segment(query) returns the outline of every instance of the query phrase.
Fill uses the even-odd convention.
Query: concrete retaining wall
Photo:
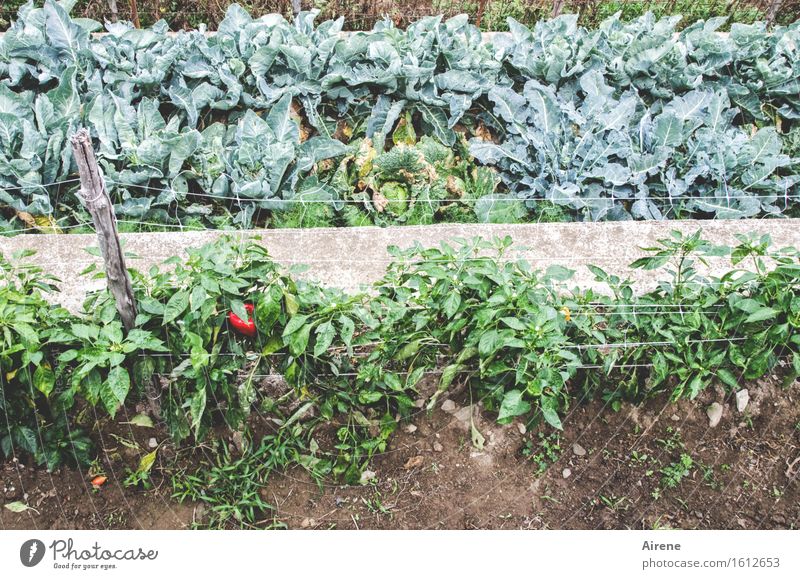
[[[261,236],[261,242],[278,262],[287,266],[305,264],[309,268],[299,276],[350,291],[362,289],[380,278],[390,260],[386,248],[392,244],[407,248],[417,241],[428,247],[456,238],[511,236],[518,250],[516,254],[542,270],[555,263],[576,270],[573,284],[585,287],[596,286],[586,264],[597,265],[611,272],[631,277],[645,288],[655,284],[660,273],[628,270],[628,263],[645,254],[638,247],[650,246],[674,229],[690,233],[702,228],[704,237],[715,243],[731,245],[736,243],[735,235],[751,232],[770,234],[776,246],[800,246],[800,219],[776,219],[772,220],[634,222],[497,225],[461,225],[457,224],[379,228],[375,227],[323,229],[252,230],[234,235]],[[98,259],[87,253],[86,248],[98,245],[94,235],[24,235],[11,238],[0,238],[0,250],[7,256],[17,250],[32,249],[38,251],[35,259],[39,265],[62,280],[60,302],[75,312],[79,309],[87,291],[102,288],[103,282],[79,277],[79,272]],[[129,259],[128,266],[144,271],[170,257],[184,254],[185,248],[199,246],[218,237],[222,231],[122,234],[123,247],[137,257]],[[710,274],[717,274],[730,268],[728,258],[710,258]]]

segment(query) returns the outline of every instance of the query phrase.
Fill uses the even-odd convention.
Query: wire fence
[[[461,13],[469,15],[471,21],[485,30],[507,30],[507,18],[512,17],[527,25],[564,13],[579,13],[581,24],[592,26],[619,11],[625,19],[635,18],[650,10],[657,15],[682,14],[686,25],[699,19],[722,16],[738,22],[752,22],[758,20],[786,24],[796,21],[800,15],[800,0],[354,0],[240,0],[240,4],[255,17],[270,13],[279,13],[290,19],[298,4],[304,10],[316,9],[320,11],[319,20],[344,17],[346,30],[368,30],[378,21],[387,17],[402,27],[427,15],[453,16]],[[226,0],[78,0],[72,14],[101,21],[131,20],[142,26],[149,26],[161,19],[166,20],[172,29],[195,28],[204,22],[213,31],[221,21],[230,2]],[[5,0],[0,8],[0,30],[5,29],[26,0]]]
[[[347,205],[361,205],[373,207],[375,202],[366,198],[290,198],[276,197],[258,198],[239,195],[222,195],[199,191],[179,191],[169,187],[158,187],[137,183],[105,178],[112,202],[119,203],[123,200],[122,193],[131,194],[131,198],[138,198],[137,191],[146,191],[151,198],[166,194],[174,200],[170,203],[171,210],[185,209],[195,202],[217,204],[228,207],[241,209],[250,206],[263,209],[268,205],[285,208],[325,205],[339,207]],[[59,203],[63,186],[69,192],[76,193],[80,179],[73,177],[46,183],[23,182],[21,186],[0,186],[0,193],[37,192],[56,192],[52,214],[40,216],[46,219],[41,224],[23,212],[15,212],[17,217],[3,227],[0,220],[0,236],[54,230],[81,228],[85,223],[72,223],[81,212],[72,215],[58,216],[62,208]],[[756,194],[745,197],[713,195],[650,196],[645,199],[656,204],[665,215],[674,208],[693,202],[719,202],[723,207],[734,208],[740,200],[763,200],[787,210],[800,199],[800,194],[787,192],[783,194]],[[527,206],[542,205],[561,207],[576,203],[590,204],[601,202],[635,202],[637,197],[616,195],[611,190],[607,195],[579,197],[572,199],[552,197],[537,197],[525,198],[500,194],[493,195],[492,204],[518,203],[523,201]],[[184,225],[177,213],[167,221],[156,222],[143,219],[131,219],[117,206],[118,223],[141,226],[145,230],[197,230],[199,224]],[[420,203],[451,204],[463,204],[468,201],[459,197],[416,201]],[[206,223],[198,229],[243,229],[240,227],[216,227]],[[767,213],[762,218],[783,218],[784,214],[779,213],[774,215]],[[255,224],[244,229],[261,228],[262,224]],[[19,221],[19,227],[8,227]]]

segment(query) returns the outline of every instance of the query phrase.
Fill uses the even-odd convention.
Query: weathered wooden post
[[[84,128],[76,132],[70,139],[78,168],[81,185],[79,196],[82,203],[92,216],[97,234],[101,253],[104,262],[108,286],[115,299],[126,333],[134,328],[137,309],[130,276],[127,270],[124,256],[118,234],[114,210],[98,165],[94,153],[89,132]],[[157,378],[153,377],[144,387],[153,416],[158,419],[161,413],[160,400],[161,387]]]
[[[487,0],[479,0],[479,2],[476,15],[475,24],[476,27],[480,28],[485,9]]]
[[[768,6],[765,19],[767,23],[771,25],[774,24],[776,18],[783,4],[783,0],[771,0]]]
[[[104,263],[109,288],[116,301],[117,308],[127,332],[133,328],[137,312],[130,276],[126,268],[125,260],[118,235],[114,211],[95,157],[89,133],[86,129],[80,129],[70,138],[78,168],[81,185],[79,197],[82,203],[92,216],[97,234],[101,253]]]
[[[130,0],[131,15],[131,19],[134,27],[138,29],[141,28],[138,11],[138,7],[137,0]]]
[[[118,20],[118,11],[117,4],[116,0],[108,0],[109,8],[109,9],[111,13],[111,21],[113,22],[117,22]]]
[[[301,12],[302,8],[301,0],[291,0],[292,9],[294,16],[296,16]]]

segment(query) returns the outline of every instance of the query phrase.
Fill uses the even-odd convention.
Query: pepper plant
[[[42,272],[41,268],[23,261],[34,252],[21,252],[13,255],[10,262],[0,253],[0,394],[0,449],[5,457],[28,453],[39,463],[51,470],[63,462],[75,464],[86,461],[91,446],[82,429],[70,424],[66,413],[72,406],[72,395],[57,378],[59,362],[49,345],[52,333],[71,321],[72,317],[64,308],[52,306],[43,294],[55,291],[57,279]]]
[[[49,306],[41,293],[54,287],[37,269],[3,263],[0,309],[2,379],[6,429],[2,451],[25,450],[50,465],[58,463],[58,452],[42,455],[45,442],[62,450],[79,447],[77,435],[54,436],[79,407],[98,404],[113,418],[123,404],[153,393],[162,419],[175,439],[204,440],[224,425],[231,430],[246,430],[253,407],[267,415],[271,438],[281,450],[280,464],[299,463],[319,477],[329,472],[355,482],[377,452],[383,452],[399,422],[421,407],[466,390],[503,424],[517,418],[539,420],[559,430],[568,408],[584,397],[601,396],[613,407],[659,395],[691,399],[717,381],[730,390],[772,371],[781,359],[788,360],[787,382],[800,376],[800,254],[794,249],[772,250],[768,237],[741,236],[733,249],[716,247],[695,234],[675,233],[660,241],[631,266],[655,271],[660,279],[654,288],[642,292],[630,279],[589,266],[601,288],[583,290],[566,286],[573,272],[558,265],[537,272],[516,254],[510,238],[459,240],[436,247],[390,248],[394,260],[368,293],[351,295],[285,274],[256,241],[230,235],[165,263],[169,269],[132,272],[139,311],[135,328],[125,335],[108,292],[92,295],[79,317]],[[729,259],[733,268],[717,278],[701,274],[702,265]]]

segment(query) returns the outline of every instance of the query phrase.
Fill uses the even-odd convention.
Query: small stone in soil
[[[579,444],[578,443],[574,443],[572,449],[573,449],[573,453],[577,456],[585,456],[587,453],[586,449]]]
[[[413,424],[409,424],[404,427],[404,431],[409,434],[411,434],[417,431],[417,426]]]
[[[672,414],[670,418],[671,418],[671,420],[676,422],[680,421],[680,417],[676,414]]]
[[[432,447],[435,452],[442,452],[444,448],[442,444],[437,441],[435,442],[434,442]]]
[[[196,506],[194,510],[194,517],[196,521],[202,521],[206,513],[206,506],[202,503]]]
[[[450,413],[456,410],[456,406],[455,402],[449,399],[442,404],[441,409],[446,412]]]
[[[735,393],[736,406],[739,413],[743,413],[747,406],[750,398],[748,389],[743,389]]]
[[[156,448],[158,447],[158,443],[156,438],[152,437],[148,440],[148,447],[151,448]]]
[[[562,475],[564,479],[566,479],[570,477],[572,473],[571,470],[572,469],[566,468],[564,470],[563,468]]]
[[[713,402],[708,408],[706,412],[709,419],[709,426],[712,428],[717,426],[720,422],[722,418],[723,413],[723,409],[722,405],[717,402]]]
[[[304,518],[302,522],[301,523],[301,527],[304,528],[310,528],[316,526],[316,522],[315,519],[311,518]]]
[[[360,483],[362,484],[366,484],[370,481],[376,478],[376,473],[373,471],[369,470],[365,470],[361,475],[360,479]]]
[[[232,440],[237,450],[240,454],[244,454],[246,447],[246,443],[244,439],[242,431],[237,431],[232,434]]]
[[[468,423],[472,415],[472,406],[466,406],[453,413],[453,416],[458,420],[464,423]]]
[[[517,427],[519,432],[521,435],[525,435],[527,431],[525,424],[521,423],[517,423]]]

